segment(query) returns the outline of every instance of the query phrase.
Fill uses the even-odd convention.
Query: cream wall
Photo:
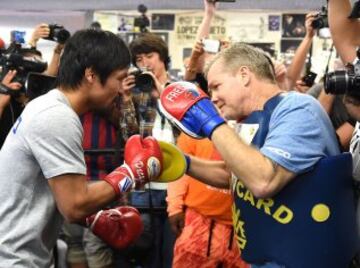
[[[279,31],[268,31],[268,15],[283,15],[277,11],[233,11],[218,11],[217,15],[212,24],[213,28],[213,34],[209,37],[217,39],[224,39],[236,41],[274,43],[276,51],[280,52],[281,32],[281,26]],[[147,15],[151,18],[151,14],[176,14],[175,21],[174,31],[168,31],[169,39],[169,45],[172,61],[172,68],[181,69],[183,66],[182,61],[184,48],[191,48],[195,42],[196,30],[201,21],[203,15],[203,11],[199,10],[175,11],[169,10],[153,10]],[[136,12],[99,11],[94,13],[94,20],[98,20],[102,24],[103,28],[117,33],[117,28],[120,23],[121,18],[124,18],[131,23],[132,17],[140,14]],[[331,44],[331,40],[326,40],[315,37],[313,47],[313,56],[312,63],[316,68],[316,72],[320,73],[325,69],[328,53],[328,49]],[[288,11],[283,13],[298,13],[303,14],[307,11],[297,11]],[[284,55],[279,55],[279,60],[284,60]]]
[[[16,11],[0,11],[0,36],[8,42],[11,30],[23,30],[27,31],[27,39],[30,37],[32,30],[37,24],[42,22],[63,24],[68,29],[72,32],[88,26],[92,20],[96,20],[100,21],[104,29],[117,33],[117,29],[123,17],[131,23],[134,17],[140,14],[136,11],[123,12],[113,11],[103,11],[91,12],[69,11],[30,12]],[[274,43],[277,51],[280,51],[281,31],[268,31],[268,15],[282,15],[277,11],[237,11],[223,11],[219,10],[214,20],[212,25],[214,33],[209,37],[219,39],[230,39],[235,41],[254,42],[269,42]],[[184,48],[191,48],[195,40],[197,26],[200,24],[203,14],[202,10],[188,10],[184,11],[178,10],[153,10],[147,15],[150,17],[152,13],[176,14],[175,19],[175,31],[167,31],[169,39],[169,46],[172,58],[172,68],[181,69],[183,66],[182,61]],[[327,51],[323,51],[324,41],[315,37],[314,43],[313,64],[318,69],[323,70],[327,61]],[[54,43],[42,39],[39,43],[39,48],[43,53],[46,60],[50,59]],[[297,10],[295,11],[287,11],[283,13],[307,13],[303,10]],[[331,41],[327,40],[324,47],[330,47]]]

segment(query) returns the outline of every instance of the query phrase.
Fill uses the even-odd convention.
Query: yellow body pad
[[[162,151],[163,159],[163,167],[162,172],[156,182],[170,182],[178,179],[184,175],[186,170],[186,160],[182,152],[173,144],[161,141],[158,141]]]

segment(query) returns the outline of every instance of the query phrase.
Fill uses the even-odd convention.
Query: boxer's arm
[[[77,174],[65,174],[49,179],[48,182],[59,210],[66,220],[70,222],[77,222],[82,220],[87,216],[98,211],[109,203],[116,199],[117,196],[114,191],[111,185],[104,181],[99,181],[92,183],[87,182],[86,176]]]
[[[148,182],[149,180],[156,179],[161,171],[162,163],[162,159],[161,150],[157,142],[154,138],[150,137],[143,139],[137,134],[129,138],[125,146],[125,150],[124,154],[125,162],[122,166],[118,167],[101,181],[88,184],[85,176],[78,174],[64,174],[49,179],[49,184],[55,198],[58,207],[63,216],[70,222],[76,222],[97,211],[113,200],[124,192],[130,191],[134,185],[140,186]]]

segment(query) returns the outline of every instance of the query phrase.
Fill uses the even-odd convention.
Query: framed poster
[[[171,31],[174,30],[175,19],[175,15],[173,14],[152,14],[151,25],[151,29],[154,30],[167,30]]]
[[[280,31],[280,16],[278,15],[269,15],[268,18],[268,30],[271,31]]]
[[[128,45],[129,44],[138,36],[142,34],[143,33],[137,32],[126,32],[125,35],[125,41]],[[166,32],[152,32],[152,33],[160,36],[166,43],[168,47],[168,33]]]
[[[306,33],[305,22],[305,14],[283,14],[282,21],[282,37],[285,38],[300,38],[304,37]]]
[[[248,43],[248,44],[259,48],[270,54],[271,57],[275,58],[276,56],[276,54],[275,43]]]
[[[294,54],[297,48],[301,42],[301,39],[283,39],[281,40],[280,49],[282,53],[285,53]]]

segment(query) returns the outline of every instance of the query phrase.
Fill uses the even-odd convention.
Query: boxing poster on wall
[[[276,58],[276,52],[275,43],[247,43],[253,46],[257,47],[263,50],[268,53],[271,57]]]
[[[125,42],[128,44],[130,44],[137,36],[141,34],[140,32],[133,32],[129,33],[129,32],[125,34]],[[168,37],[168,33],[166,32],[152,32],[155,34],[159,36],[165,41],[167,45],[169,45],[168,42],[169,42]]]
[[[285,38],[300,38],[304,37],[306,33],[305,22],[305,14],[283,14],[282,19],[282,37]]]
[[[271,31],[280,31],[280,16],[276,15],[269,15],[268,18],[268,30]]]
[[[177,14],[176,17],[175,26],[176,42],[179,44],[193,44],[195,41],[198,28],[202,21],[203,17],[203,13],[185,13],[181,14]],[[210,29],[210,39],[225,39],[227,35],[226,19],[220,16],[215,16],[212,22]]]
[[[295,54],[295,52],[297,48],[301,42],[301,39],[283,39],[281,40],[280,49],[281,53],[284,53]]]

